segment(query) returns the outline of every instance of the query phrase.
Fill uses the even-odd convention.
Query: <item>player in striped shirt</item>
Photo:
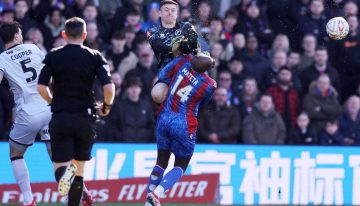
[[[216,88],[216,82],[203,72],[198,72],[194,67],[195,56],[189,55],[179,55],[162,69],[159,74],[159,82],[169,85],[166,99],[160,106],[156,130],[156,135],[158,151],[157,162],[149,178],[149,183],[147,201],[146,205],[159,206],[160,202],[158,197],[162,195],[165,191],[172,187],[181,177],[185,171],[193,154],[196,140],[197,122],[198,110],[200,105],[206,104],[211,100],[213,93]],[[163,175],[164,171],[168,165],[168,163],[171,153],[175,154],[175,161],[174,168],[168,172],[164,177]]]

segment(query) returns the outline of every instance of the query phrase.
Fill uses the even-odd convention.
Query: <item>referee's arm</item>
[[[45,64],[45,65],[41,71],[40,76],[39,74],[38,84],[37,88],[39,93],[46,102],[50,105],[52,102],[52,95],[48,86],[51,78],[51,68]]]
[[[104,99],[104,103],[100,104],[99,107],[99,113],[101,116],[105,116],[109,114],[111,107],[112,106],[115,94],[115,87],[113,83],[112,84],[111,76],[109,71],[109,67],[105,61],[104,61],[101,66],[97,69],[97,71],[96,75],[102,85],[103,89]]]

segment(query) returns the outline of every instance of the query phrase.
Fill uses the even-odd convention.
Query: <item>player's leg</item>
[[[169,138],[168,129],[170,118],[164,118],[163,116],[159,116],[156,127],[156,131],[157,153],[157,159],[156,164],[153,169],[150,175],[148,183],[148,193],[152,192],[159,184],[161,182],[164,172],[168,165],[168,163],[171,153],[170,148],[171,150],[171,139]]]
[[[171,150],[175,156],[175,161],[174,168],[169,171],[162,179],[160,183],[153,192],[156,196],[161,197],[163,193],[172,187],[183,175],[190,161],[194,151],[195,143],[195,138],[196,140],[195,134],[189,135],[189,133],[186,124],[181,123],[181,119],[175,119],[177,125],[176,130],[172,130],[171,134],[173,138],[172,139]],[[186,126],[186,128],[183,127]]]
[[[164,172],[168,164],[169,159],[171,154],[170,150],[171,148],[171,140],[169,137],[169,122],[171,118],[165,117],[160,115],[157,122],[156,129],[156,137],[157,147],[158,151],[156,164],[153,169],[150,175],[148,183],[148,193],[145,205],[148,206],[159,206],[160,203],[157,197],[153,196],[152,192],[160,183],[163,177]]]
[[[13,173],[24,199],[24,204],[27,205],[34,203],[30,182],[29,172],[27,166],[27,165],[23,157],[26,151],[27,147],[28,146],[21,145],[10,140],[10,157]]]
[[[40,132],[41,140],[42,141],[44,142],[47,150],[47,152],[51,160],[52,156],[50,139],[49,128],[49,124],[51,120],[52,113],[51,113],[50,109],[47,111],[40,114],[42,114],[43,122]]]
[[[10,141],[9,139],[10,147],[10,157],[12,165],[13,172],[16,180],[18,184],[24,198],[24,205],[35,205],[31,189],[30,182],[29,172],[25,161],[23,157],[27,149],[27,147],[32,145],[39,130],[41,125],[39,125],[38,116],[30,116],[26,114],[17,114],[13,127],[10,133]]]
[[[167,84],[161,82],[157,82],[153,87],[151,91],[151,94],[153,101],[159,104],[160,104],[165,100],[168,89],[168,85],[165,85]]]
[[[158,150],[157,155],[157,160],[156,164],[153,169],[150,175],[148,183],[148,193],[152,192],[160,183],[163,177],[164,172],[167,167],[169,159],[171,154],[170,150]]]
[[[155,195],[156,195],[159,197],[166,191],[172,187],[175,183],[179,181],[179,180],[183,175],[191,159],[191,157],[175,157],[175,161],[174,168],[169,171],[163,178],[159,185],[158,186],[154,191]]]

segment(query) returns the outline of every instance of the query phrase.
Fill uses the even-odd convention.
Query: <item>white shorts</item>
[[[24,146],[31,146],[34,142],[37,134],[41,134],[41,141],[50,141],[49,129],[48,129],[52,114],[50,109],[34,115],[29,115],[25,113],[21,113],[16,115],[14,123],[9,136],[11,141]]]

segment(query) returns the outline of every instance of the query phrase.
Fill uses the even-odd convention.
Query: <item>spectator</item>
[[[292,70],[293,74],[299,75],[298,66],[300,62],[300,53],[295,51],[291,51],[288,55],[288,57],[287,66]]]
[[[83,11],[86,5],[88,0],[73,0],[71,4],[66,8],[65,14],[66,18],[73,17],[75,16],[83,18]]]
[[[236,33],[235,28],[238,22],[238,18],[239,14],[238,14],[237,10],[233,9],[231,9],[226,12],[225,17],[223,23],[225,39],[229,41],[233,38],[234,33],[235,31]]]
[[[267,91],[273,98],[276,111],[281,115],[285,123],[286,128],[289,129],[295,126],[297,117],[300,112],[301,108],[301,101],[298,92],[293,88],[292,83],[292,73],[290,69],[286,67],[281,67],[277,75],[277,83],[273,84]]]
[[[250,76],[254,77],[258,83],[259,85],[263,85],[265,83],[266,73],[267,73],[270,66],[269,62],[258,52],[258,39],[254,36],[247,36],[246,49],[242,54],[241,57],[244,67],[246,73]]]
[[[211,6],[211,2],[208,0],[201,0],[198,5],[196,12],[194,12],[195,17],[197,24],[195,25],[197,29],[197,31],[201,34],[205,34],[209,32],[209,25],[211,14],[212,10],[211,12],[212,7]]]
[[[199,135],[200,141],[205,142],[216,143],[214,144],[225,143],[229,144],[232,143],[236,143],[239,135],[240,116],[238,110],[226,104],[227,100],[227,89],[219,87],[214,93],[214,99],[216,110],[214,111],[205,110],[203,114],[199,118]]]
[[[134,142],[139,143],[152,142],[154,134],[154,115],[151,107],[146,100],[140,99],[142,84],[139,78],[128,80],[126,88],[126,99],[117,101],[109,115],[108,127],[108,131],[112,133],[107,136],[114,137],[116,141],[127,142]]]
[[[53,8],[58,8],[63,13],[66,8],[65,1],[63,0],[50,0],[46,1],[40,0],[33,0],[29,2],[31,2],[31,6],[30,15],[34,20],[40,23],[44,22],[44,21],[49,14],[50,13],[51,13]]]
[[[302,37],[300,25],[302,19],[304,19],[306,15],[307,15],[311,12],[309,10],[310,0],[292,0],[292,3],[290,11],[291,18],[294,23],[292,26],[289,37],[291,41],[292,48],[297,50],[301,48],[300,47],[299,42],[301,42]]]
[[[267,10],[266,8],[268,19],[269,19],[269,23],[275,34],[276,33],[280,33],[288,35],[292,33],[293,29],[294,22],[289,11],[294,0],[280,0],[275,1],[267,1]]]
[[[189,7],[181,7],[180,10],[179,18],[181,21],[185,21],[189,22],[193,21],[191,17],[191,8]]]
[[[130,28],[134,30],[136,32],[141,32],[141,19],[140,12],[138,12],[135,8],[134,10],[130,10],[126,16],[125,23],[124,22],[124,27]]]
[[[31,28],[36,27],[38,26],[36,22],[28,15],[29,7],[28,2],[25,0],[17,0],[15,6],[15,20],[20,23],[22,27],[21,27],[23,35],[25,35],[28,31]]]
[[[286,65],[287,61],[287,54],[283,51],[276,51],[271,58],[271,69],[270,67],[267,71],[265,83],[265,87],[267,88],[271,85],[276,83],[277,81],[278,71],[279,73],[280,68]]]
[[[242,90],[242,88],[243,82],[246,77],[246,75],[244,72],[243,65],[240,57],[235,56],[229,61],[228,66],[230,73],[231,71],[232,81],[232,88],[235,90]]]
[[[330,18],[341,16],[345,16],[344,13],[344,9],[345,1],[347,0],[328,0],[326,3],[326,16]]]
[[[149,43],[145,40],[146,41],[140,42],[137,46],[137,54],[139,61],[135,69],[133,69],[126,73],[125,77],[125,81],[126,81],[132,78],[137,77],[142,81],[143,85],[142,91],[143,91],[144,97],[150,95],[150,92],[153,84],[152,83],[153,80],[156,75],[157,66],[155,62],[154,61],[154,54]]]
[[[145,12],[146,8],[144,6],[144,0],[123,0],[122,3],[123,3],[121,8],[120,6],[116,11],[111,23],[112,27],[111,31],[112,31],[113,34],[114,32],[122,29],[127,18],[129,13],[132,12],[136,11],[139,13],[135,15],[139,15],[146,16],[141,14],[147,13]]]
[[[65,19],[60,8],[54,7],[50,11],[48,16],[46,16],[44,23],[40,28],[44,36],[44,44],[47,50],[50,50],[56,37],[60,36],[61,33],[65,26]]]
[[[98,30],[99,36],[104,39],[106,39],[108,36],[108,28],[107,24],[104,19],[102,15],[98,9],[95,4],[89,3],[87,4],[86,4],[82,12],[82,15],[86,23],[92,22],[96,23]]]
[[[84,45],[88,46],[90,48],[95,49],[100,51],[104,51],[106,47],[106,45],[102,38],[99,35],[99,33],[97,25],[95,22],[88,22],[87,25],[86,29],[87,31],[87,36],[85,42],[84,40]]]
[[[286,66],[287,60],[287,56],[285,52],[283,51],[278,51],[273,54],[271,62],[272,62],[271,66],[272,67],[268,69],[266,76],[265,83],[265,87],[267,88],[271,86],[272,84],[276,84],[278,80],[278,75],[280,68]],[[300,91],[301,89],[301,84],[300,80],[296,74],[294,73],[293,72],[291,82],[292,80],[292,86],[295,90]]]
[[[239,15],[240,14],[238,19],[243,19],[245,16],[248,8],[253,1],[254,0],[241,0],[239,4],[235,6],[236,11],[239,11]]]
[[[259,108],[251,113],[245,117],[243,124],[243,131],[242,136],[244,144],[280,144],[280,145],[285,143],[286,133],[286,129],[283,121],[278,113],[274,109],[272,97],[268,95],[261,95],[259,103]]]
[[[315,130],[319,132],[323,129],[327,120],[335,118],[341,113],[341,107],[338,101],[337,97],[337,93],[335,89],[330,86],[330,79],[327,74],[323,74],[318,77],[316,82],[310,86],[309,93],[304,97],[303,102],[303,111],[307,112],[313,125]]]
[[[241,90],[238,89],[233,87],[231,74],[228,70],[224,70],[219,73],[219,76],[218,81],[219,87],[224,87],[227,91],[227,105],[230,105],[235,106],[239,105],[240,99],[240,94]]]
[[[316,50],[314,58],[315,60],[314,64],[310,67],[305,69],[300,75],[301,81],[303,85],[303,93],[305,94],[309,91],[309,87],[312,82],[317,79],[322,74],[327,74],[330,78],[331,84],[335,87],[336,91],[340,91],[340,81],[338,72],[328,63],[328,56],[327,49],[324,47],[318,47]]]
[[[3,10],[1,13],[1,21],[4,22],[10,22],[14,21],[15,15],[15,14],[14,10],[7,9],[9,10]]]
[[[211,57],[215,60],[215,64],[214,68],[208,71],[210,76],[213,78],[216,78],[219,72],[227,69],[227,62],[221,59],[224,51],[223,45],[221,43],[217,42],[210,46],[210,53]]]
[[[190,7],[191,0],[177,0],[178,3],[181,8],[188,7]]]
[[[0,11],[8,10],[10,9],[14,9],[15,5],[15,0],[4,0],[0,2]]]
[[[254,1],[250,4],[247,9],[246,15],[243,20],[242,25],[241,23],[238,31],[240,31],[249,34],[251,33],[257,37],[259,41],[259,50],[261,54],[266,55],[267,53],[267,49],[270,47],[272,38],[273,38],[272,32],[267,23],[266,18],[260,11],[260,9],[258,5]]]
[[[60,46],[65,46],[67,43],[62,37],[58,37],[54,40],[53,47],[53,48],[62,47]]]
[[[99,8],[102,13],[103,14],[105,19],[109,22],[114,16],[117,9],[122,5],[122,1],[114,0],[99,0]]]
[[[357,16],[358,14],[358,10],[359,10],[358,6],[355,1],[351,0],[347,2],[346,2],[344,6],[344,16]]]
[[[245,49],[246,46],[246,42],[245,37],[243,33],[236,33],[234,36],[233,40],[231,45],[233,46],[233,56],[237,56],[241,54]]]
[[[111,40],[111,46],[106,52],[106,57],[108,57],[112,59],[114,66],[115,70],[119,72],[122,77],[124,77],[127,72],[135,67],[138,61],[137,57],[136,56],[129,48],[125,46],[126,44],[126,40],[125,33],[123,32],[118,32],[120,31],[113,33]]]
[[[359,74],[360,66],[360,43],[359,22],[357,16],[348,16],[347,20],[349,24],[349,34],[347,38],[342,41],[335,42],[331,46],[329,50],[330,61],[335,67],[340,74],[341,82],[341,93],[343,101],[356,92],[356,88],[355,86],[360,80],[360,72]]]
[[[224,39],[225,37],[223,34],[223,27],[222,20],[221,18],[216,16],[216,17],[211,18],[209,26],[209,30],[205,35],[206,40],[208,41],[210,45],[212,45]]]
[[[45,55],[47,52],[47,51],[44,45],[44,40],[43,36],[41,32],[38,28],[30,28],[26,34],[26,40],[28,40],[32,43],[35,44]]]
[[[337,120],[329,120],[328,122],[327,120],[325,127],[321,132],[319,136],[320,144],[323,145],[344,145],[345,143],[345,138],[339,131],[339,124]]]
[[[347,101],[346,102],[345,110],[343,113],[339,118],[339,132],[345,136],[345,144],[350,145],[359,145],[360,143],[360,99],[358,96],[352,95],[354,96],[349,97]]]
[[[143,22],[141,25],[141,31],[146,32],[147,32],[147,30],[155,25],[159,24],[160,22],[160,17],[159,15],[160,7],[159,3],[155,2],[151,2],[147,7],[147,12],[148,16],[147,17],[147,21]]]
[[[271,51],[270,49],[269,56],[273,56],[274,53],[278,51],[282,51],[286,53],[287,54],[289,52],[290,48],[290,44],[289,40],[287,36],[283,34],[277,34],[272,44]]]
[[[309,35],[305,35],[302,42],[303,53],[301,57],[300,62],[298,66],[298,73],[300,73],[306,68],[310,67],[314,62],[314,58],[315,52],[317,45],[317,41],[315,36],[311,34],[307,34]]]
[[[317,137],[316,132],[310,125],[310,121],[309,116],[305,113],[301,113],[297,118],[296,126],[292,128],[291,129],[288,136],[288,143],[294,145],[313,145],[318,144],[318,140]]]
[[[240,98],[240,102],[239,106],[240,112],[241,117],[243,118],[250,113],[255,110],[255,106],[258,100],[259,94],[257,83],[255,79],[250,77],[248,77],[243,81],[243,85]]]
[[[130,49],[132,51],[137,50],[134,47],[134,41],[136,38],[136,30],[132,27],[126,27],[121,30],[125,33],[126,47]]]
[[[300,26],[302,31],[304,35],[307,34],[311,34],[315,35],[319,44],[320,45],[324,45],[328,39],[327,35],[326,34],[326,27],[327,19],[324,12],[324,2],[321,0],[312,0],[310,4],[310,12],[308,15],[304,16],[300,23]]]

